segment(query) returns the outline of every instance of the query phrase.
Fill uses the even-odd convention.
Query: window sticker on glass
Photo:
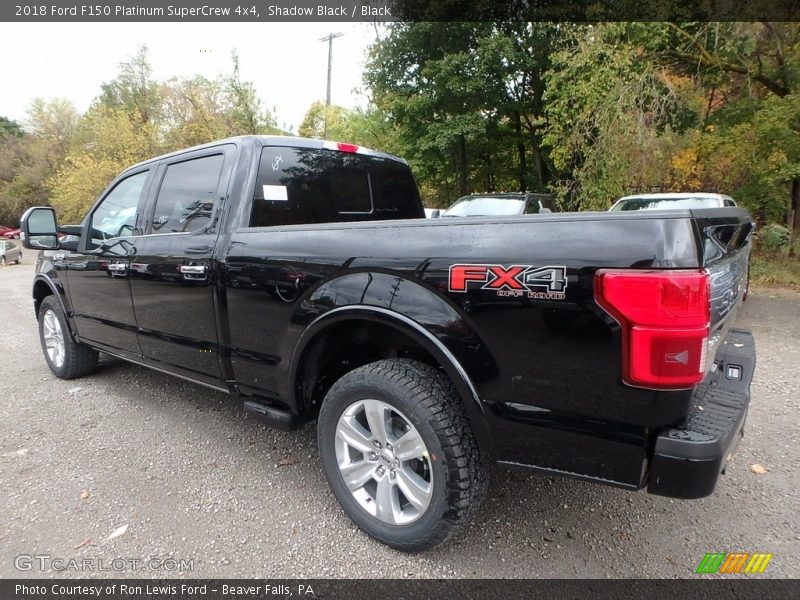
[[[282,185],[263,185],[262,187],[264,199],[268,201],[288,201],[287,187]]]

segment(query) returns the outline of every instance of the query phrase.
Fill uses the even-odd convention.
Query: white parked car
[[[20,246],[9,241],[0,241],[0,265],[4,266],[11,262],[15,262],[16,264],[20,264],[22,257],[21,245]]]
[[[693,193],[657,193],[632,195],[621,198],[612,205],[609,211],[656,210],[675,209],[688,209],[734,207],[738,205],[730,196],[716,193],[695,192]]]

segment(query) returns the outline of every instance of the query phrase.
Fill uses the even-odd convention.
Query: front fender
[[[38,313],[41,303],[46,296],[51,295],[56,297],[66,317],[69,327],[69,334],[74,341],[78,341],[72,319],[72,307],[65,289],[61,280],[58,276],[58,271],[50,260],[45,256],[38,265],[32,288],[35,316],[38,321]]]

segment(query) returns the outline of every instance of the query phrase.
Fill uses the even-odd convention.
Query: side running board
[[[284,431],[290,431],[298,428],[300,424],[299,420],[294,414],[273,405],[265,404],[250,400],[246,400],[243,404],[245,411],[252,416],[263,423],[272,428]]]

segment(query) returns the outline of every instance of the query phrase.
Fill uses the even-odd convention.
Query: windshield
[[[636,197],[623,200],[617,203],[611,210],[618,211],[650,210],[669,209],[689,209],[716,208],[721,206],[720,201],[715,198],[698,196],[690,198],[678,197],[666,197],[654,198]]]
[[[515,198],[489,197],[468,197],[461,199],[443,213],[442,217],[486,216],[509,215],[515,215],[522,214],[524,210],[524,200]]]

